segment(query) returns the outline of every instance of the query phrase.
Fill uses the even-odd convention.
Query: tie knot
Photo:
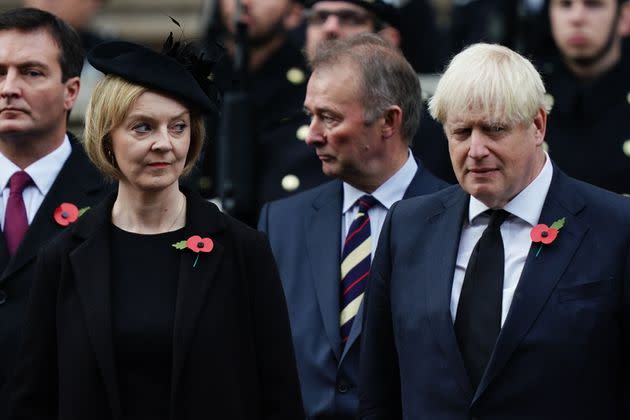
[[[358,206],[359,204],[359,211],[364,213],[366,212],[371,208],[378,203],[378,200],[373,197],[373,196],[366,194],[361,197],[357,200]]]
[[[490,220],[488,225],[488,229],[496,229],[500,228],[501,224],[506,220],[510,213],[502,209],[494,210],[496,209],[491,209],[486,212],[490,215]]]
[[[31,177],[24,171],[18,171],[13,174],[10,178],[9,183],[10,190],[10,194],[21,194],[26,186],[30,184],[32,181]]]

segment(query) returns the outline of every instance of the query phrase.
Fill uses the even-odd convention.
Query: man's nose
[[[0,96],[5,97],[16,97],[20,95],[21,90],[20,86],[21,80],[17,71],[13,69],[9,69],[6,73],[0,80]]]

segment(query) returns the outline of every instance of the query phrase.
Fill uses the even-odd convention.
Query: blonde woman
[[[297,419],[304,418],[284,298],[273,257],[265,237],[228,216],[192,192],[180,189],[179,180],[196,163],[204,137],[203,116],[216,111],[216,95],[208,98],[210,66],[179,43],[168,42],[163,54],[127,42],[111,42],[98,46],[87,56],[92,65],[107,75],[96,87],[87,110],[85,140],[87,155],[104,174],[118,181],[118,191],[99,205],[87,211],[40,254],[21,357],[12,386],[11,418],[108,419]]]

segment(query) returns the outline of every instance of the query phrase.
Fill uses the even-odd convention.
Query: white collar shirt
[[[72,147],[66,134],[63,141],[59,147],[47,155],[34,162],[23,170],[32,178],[33,182],[26,187],[22,193],[27,215],[29,225],[31,224],[46,195],[51,188],[56,178],[72,151]],[[16,172],[21,169],[6,157],[0,153],[0,189],[2,187],[0,201],[0,226],[4,227],[5,213],[10,191],[9,186],[9,179]],[[51,213],[50,218],[54,217]]]
[[[374,198],[378,200],[378,204],[369,209],[372,256],[374,255],[378,242],[378,238],[384,222],[387,212],[392,205],[403,198],[404,195],[419,168],[411,152],[409,152],[407,161],[399,170],[384,183],[371,193]],[[341,242],[341,251],[349,229],[358,212],[359,208],[357,200],[366,193],[344,182],[343,187],[342,221]]]
[[[501,327],[504,324],[531,245],[530,231],[538,223],[544,202],[548,192],[553,174],[553,167],[547,154],[546,161],[541,171],[535,179],[515,197],[502,208],[511,214],[500,227],[504,247],[504,255],[505,259],[502,304]],[[452,320],[455,321],[460,296],[466,269],[473,250],[487,226],[489,221],[489,216],[484,212],[490,208],[475,198],[470,196],[468,216],[464,221],[461,234],[453,280],[450,307]]]

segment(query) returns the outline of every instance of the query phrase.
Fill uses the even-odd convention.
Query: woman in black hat
[[[93,49],[87,59],[106,75],[94,91],[86,116],[85,147],[90,159],[106,175],[118,181],[118,191],[93,209],[79,209],[66,202],[55,215],[56,222],[71,225],[40,253],[20,360],[12,384],[11,419],[172,419],[284,419],[304,419],[285,302],[272,254],[264,236],[220,212],[215,206],[179,186],[178,179],[192,168],[201,150],[204,134],[203,116],[216,111],[217,104],[207,96],[211,65],[169,37],[162,54],[128,42],[108,42]]]

